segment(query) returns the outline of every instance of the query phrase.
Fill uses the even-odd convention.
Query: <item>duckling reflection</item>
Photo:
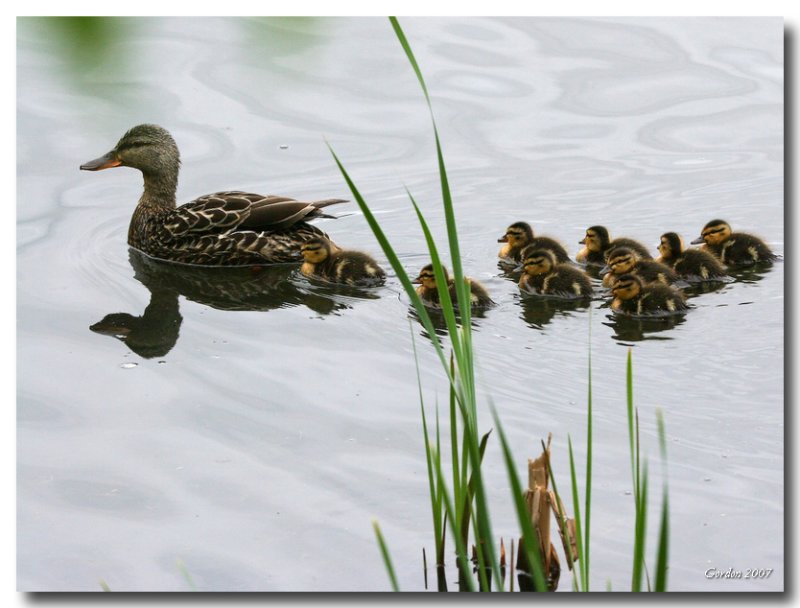
[[[578,312],[588,310],[590,306],[590,299],[562,299],[521,296],[517,296],[521,310],[521,317],[531,328],[542,329],[557,317],[567,318]]]
[[[623,343],[637,342],[647,340],[669,340],[673,338],[672,334],[657,335],[673,329],[684,323],[686,319],[685,315],[678,315],[647,318],[616,314],[607,315],[608,321],[602,323],[614,330],[613,339]]]
[[[265,311],[304,305],[315,312],[325,315],[351,308],[353,299],[374,298],[379,296],[356,288],[338,286],[321,288],[304,285],[292,280],[296,273],[296,265],[270,265],[262,267],[230,268],[208,268],[159,262],[134,249],[129,249],[129,261],[134,271],[134,277],[151,292],[150,302],[141,316],[122,312],[108,314],[100,321],[90,326],[91,332],[118,337],[135,353],[146,358],[166,355],[176,344],[182,319],[179,309],[179,296],[215,309],[230,311]]]

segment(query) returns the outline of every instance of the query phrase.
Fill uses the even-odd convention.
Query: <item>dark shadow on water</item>
[[[427,310],[437,336],[440,337],[447,337],[448,333],[447,326],[444,315],[440,309],[428,307]],[[480,328],[480,324],[477,320],[485,318],[488,308],[473,308],[471,312],[471,326],[473,330]],[[413,306],[409,308],[409,317],[419,323],[422,328],[420,335],[428,340],[432,341],[432,339],[422,323],[416,311]],[[456,316],[457,322],[461,324],[461,317],[457,312]]]
[[[673,338],[670,334],[658,335],[671,330],[685,322],[685,314],[649,318],[635,317],[613,313],[606,316],[608,320],[602,323],[613,329],[612,339],[617,340],[621,345],[628,346],[632,343],[647,340],[669,340]]]
[[[567,318],[573,316],[573,313],[585,311],[590,308],[591,298],[577,299],[563,299],[524,295],[518,295],[521,312],[521,318],[533,329],[542,329],[557,317]]]
[[[277,265],[241,268],[208,268],[159,262],[131,248],[128,259],[134,271],[134,278],[145,286],[151,293],[150,301],[141,316],[123,312],[108,313],[102,320],[90,326],[90,331],[119,338],[134,352],[144,358],[165,356],[177,342],[182,321],[179,306],[179,296],[218,310],[233,311],[266,311],[303,305],[318,313],[325,315],[352,308],[352,303],[360,299],[377,299],[379,294],[369,290],[325,284],[312,284],[294,280],[297,274],[297,265]]]
[[[729,275],[738,283],[753,284],[758,282],[765,278],[768,273],[769,275],[775,263],[781,263],[781,258],[773,262],[764,262],[754,265],[736,268],[728,268]]]

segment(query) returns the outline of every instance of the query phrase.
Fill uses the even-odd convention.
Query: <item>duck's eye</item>
[[[125,142],[118,146],[117,151],[119,152],[148,145],[147,142],[141,141],[132,141],[128,142]]]

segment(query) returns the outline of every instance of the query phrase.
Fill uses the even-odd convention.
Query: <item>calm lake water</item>
[[[183,156],[178,202],[223,189],[239,189],[311,199],[351,196],[324,141],[334,147],[412,273],[428,262],[425,243],[404,188],[410,189],[444,247],[446,239],[430,120],[419,86],[387,19],[252,20],[179,18],[80,23],[18,20],[17,494],[18,498],[18,589],[27,591],[98,590],[102,579],[114,590],[190,590],[184,570],[200,590],[388,590],[389,584],[370,525],[379,519],[404,590],[423,590],[422,549],[434,550],[411,333],[416,336],[426,405],[445,404],[447,388],[437,359],[393,273],[383,289],[346,294],[310,283],[289,266],[258,275],[165,270],[128,255],[126,229],[141,188],[141,175],[127,168],[90,175],[77,166],[104,153],[133,125],[152,121],[172,131]],[[648,325],[615,321],[602,300],[570,309],[521,301],[515,284],[497,269],[497,239],[512,221],[525,220],[577,251],[586,227],[597,223],[653,246],[670,229],[690,240],[715,216],[760,235],[783,255],[783,22],[779,19],[402,19],[429,86],[451,181],[467,273],[483,281],[499,305],[474,322],[484,431],[492,427],[488,396],[496,403],[522,474],[546,434],[553,432],[553,464],[562,493],[568,486],[567,436],[571,436],[584,483],[588,357],[591,349],[594,409],[592,587],[630,589],[633,504],[625,411],[625,359],[632,347],[642,444],[651,468],[650,566],[662,480],[655,411],[662,408],[667,429],[671,530],[669,589],[719,591],[781,590],[784,576],[784,264],[742,275],[717,291],[692,295],[690,312],[676,323]],[[517,529],[497,436],[491,435],[486,457],[494,532],[508,541]],[[356,204],[338,207],[341,218],[316,222],[340,244],[369,251],[389,267]],[[127,342],[88,329],[112,313],[128,313],[132,329]],[[728,580],[707,573],[756,568],[774,569],[769,578]]]

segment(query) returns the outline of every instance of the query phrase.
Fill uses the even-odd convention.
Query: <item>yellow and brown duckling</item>
[[[516,222],[508,227],[504,235],[497,240],[505,244],[498,253],[499,258],[523,262],[523,250],[529,247],[537,249],[546,249],[552,251],[559,263],[570,262],[567,250],[556,240],[546,236],[535,236],[532,228],[527,222]]]
[[[689,282],[724,281],[729,278],[723,265],[714,255],[700,249],[692,248],[686,249],[680,236],[674,232],[669,232],[661,235],[658,250],[660,255],[657,261],[672,267],[679,277]]]
[[[130,129],[110,152],[80,166],[82,170],[95,171],[122,166],[138,169],[144,175],[144,191],[132,216],[128,233],[128,245],[154,258],[195,265],[228,266],[258,265],[299,261],[301,244],[313,237],[328,235],[306,222],[314,218],[331,217],[322,211],[327,206],[343,202],[344,198],[304,202],[281,196],[263,195],[239,191],[225,191],[203,196],[181,206],[176,207],[176,193],[180,161],[179,151],[173,137],[159,125],[143,124]]]
[[[304,261],[301,267],[301,272],[306,276],[322,279],[329,282],[365,287],[381,285],[385,280],[385,272],[371,256],[358,251],[334,249],[331,242],[323,237],[314,237],[302,244],[301,251]]]
[[[626,247],[634,251],[642,259],[648,260],[652,258],[646,247],[640,243],[632,239],[624,237],[617,238],[612,240],[606,227],[598,225],[587,228],[585,236],[579,243],[585,246],[576,256],[576,261],[583,264],[605,266],[608,252],[617,247]]]
[[[419,275],[411,282],[419,285],[416,291],[425,304],[437,308],[441,306],[433,264],[428,264],[420,270]],[[469,277],[464,277],[469,282],[471,303],[472,307],[488,307],[494,304],[485,287],[476,280]],[[457,298],[454,280],[450,277],[446,268],[442,267],[448,287],[448,292],[453,304],[457,306]]]
[[[651,260],[642,260],[634,250],[627,247],[616,247],[608,252],[607,264],[600,272],[603,277],[603,286],[610,287],[618,277],[625,274],[636,274],[646,283],[655,282],[670,285],[676,282],[679,278],[676,272],[667,265]]]
[[[732,232],[730,225],[724,220],[716,219],[707,223],[701,231],[701,235],[690,243],[695,244],[704,243],[702,249],[714,255],[724,264],[731,266],[747,266],[762,262],[774,261],[777,257],[760,238],[746,233]]]
[[[613,297],[611,307],[614,311],[634,316],[666,316],[681,313],[688,309],[683,293],[676,288],[659,283],[645,284],[641,278],[634,274],[625,274],[616,278],[611,288]]]
[[[523,261],[523,274],[519,281],[519,288],[526,293],[572,299],[590,297],[593,292],[591,280],[583,271],[568,264],[559,264],[552,251],[545,249],[526,249],[526,255]]]

